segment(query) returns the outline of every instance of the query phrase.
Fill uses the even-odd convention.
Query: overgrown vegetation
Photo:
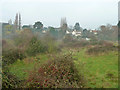
[[[20,50],[16,49],[11,49],[7,51],[4,51],[2,52],[3,56],[2,60],[3,64],[3,66],[7,66],[6,65],[14,63],[17,59],[23,60],[21,59],[25,58],[25,56]]]
[[[84,83],[83,85],[84,81],[82,75],[79,75],[77,70],[74,65],[72,56],[70,55],[66,55],[64,56],[60,56],[56,58],[53,59],[55,60],[51,60],[47,62],[48,63],[42,65],[38,70],[33,70],[35,71],[30,72],[30,74],[27,81],[26,82],[27,87],[32,88],[76,88],[74,87],[79,88],[84,87]]]
[[[26,51],[26,52],[29,56],[33,56],[39,53],[45,53],[46,52],[48,47],[46,46],[39,40],[35,37],[33,37],[29,43],[28,47]]]
[[[94,46],[89,48],[87,51],[88,54],[91,55],[97,55],[110,52],[111,51],[117,51],[118,49],[118,47],[113,45],[114,44],[109,42],[105,42],[103,43],[102,43],[99,45]]]
[[[86,87],[89,88],[98,87],[103,88],[101,87],[106,87],[107,83],[110,88],[111,87],[117,87],[116,83],[117,81],[117,70],[116,68],[118,64],[117,61],[116,63],[118,54],[116,53],[118,47],[113,44],[115,42],[112,42],[100,40],[94,37],[89,41],[86,40],[81,38],[78,39],[71,36],[67,35],[62,39],[58,40],[58,39],[53,37],[49,34],[48,34],[41,36],[31,32],[30,30],[26,30],[22,32],[11,36],[11,38],[7,39],[6,38],[2,40],[3,48],[2,52],[3,74],[3,88],[82,88]],[[102,85],[101,82],[105,83],[105,85]],[[115,62],[113,64],[113,60],[114,58]],[[103,64],[104,65],[99,65],[99,63]],[[109,79],[110,79],[110,83],[108,84]],[[103,70],[102,67],[106,67]],[[100,82],[101,85],[99,85],[99,80]],[[100,70],[97,69],[101,68]],[[97,71],[98,70],[98,73],[96,73]]]
[[[77,47],[75,48],[79,47],[77,48],[82,47],[88,46],[90,42],[83,39],[78,40],[69,35],[66,35],[64,39],[63,38],[63,42],[61,46],[64,47],[69,47],[74,48]]]
[[[2,79],[2,88],[18,88],[22,87],[21,84],[23,81],[18,78],[14,75],[9,72],[8,70],[4,70],[3,72]]]
[[[41,39],[38,38],[37,35],[32,34],[30,31],[25,31],[22,33],[18,34],[18,36],[16,36],[16,35],[11,38],[15,38],[14,39],[4,40],[2,42],[3,46],[2,50],[3,48],[2,55],[3,57],[2,58],[3,64],[4,66],[8,64],[12,64],[13,63],[19,59],[21,60],[27,56],[34,56],[40,53],[48,53],[46,52],[50,53],[59,51],[61,49],[58,49],[58,47],[55,42],[52,38],[53,37],[47,36],[49,37],[45,38],[44,37]]]
[[[91,56],[86,53],[87,49],[85,48],[83,49],[82,49],[73,56],[76,60],[77,59],[79,60],[75,61],[75,64],[80,73],[82,73],[83,76],[84,74],[86,81],[87,79],[86,84],[85,88],[118,88],[118,52],[116,51],[110,51],[107,53],[105,53],[101,55],[92,54]],[[84,68],[83,67],[82,72],[80,69],[82,68],[78,66],[81,65],[81,62]]]

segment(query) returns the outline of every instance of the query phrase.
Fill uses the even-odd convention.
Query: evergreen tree
[[[35,22],[36,23],[32,26],[37,29],[42,29],[43,28],[43,24],[40,22],[39,21]]]
[[[74,27],[75,30],[79,31],[80,30],[80,26],[79,23],[76,23]]]

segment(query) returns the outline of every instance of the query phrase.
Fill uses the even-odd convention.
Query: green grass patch
[[[84,74],[84,78],[85,77],[87,81],[86,86],[88,89],[89,87],[92,88],[118,88],[118,52],[116,51],[112,52],[114,51],[108,52],[110,53],[106,53],[103,55],[96,56],[94,55],[90,56],[86,54],[86,49],[82,49],[82,50],[79,51],[81,52],[76,52],[76,55],[74,55],[74,58],[77,59],[75,62],[77,68],[79,69],[80,73]],[[80,66],[79,68],[80,64],[82,64],[85,66],[81,68]]]
[[[10,73],[11,73],[15,75],[20,79],[23,80],[27,78],[28,76],[28,72],[32,70],[36,67],[36,63],[37,65],[40,64],[38,65],[43,64],[47,59],[48,61],[48,56],[44,54],[40,54],[42,55],[38,55],[35,57],[30,57],[23,60],[18,60],[14,63],[10,65],[9,64],[9,69]]]

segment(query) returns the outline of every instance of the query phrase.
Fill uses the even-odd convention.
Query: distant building
[[[3,28],[4,27],[7,25],[11,25],[8,23],[1,23]]]
[[[96,30],[92,30],[92,33],[96,35],[98,34],[98,31]]]
[[[84,38],[88,41],[92,39],[89,38]]]
[[[66,31],[68,28],[67,22],[65,17],[61,18],[61,20],[60,27],[62,31],[66,32]]]
[[[55,28],[56,31],[60,31],[62,29],[58,28]]]
[[[116,25],[114,26],[112,26],[112,30],[118,30],[118,26]]]
[[[81,36],[81,31],[78,31],[74,30],[73,32],[72,30],[72,35],[77,37],[80,36]]]
[[[118,26],[116,25],[111,25],[110,29],[115,30],[119,29],[118,28]],[[99,27],[101,28],[99,29],[103,30],[107,30],[107,26],[103,25]]]
[[[81,32],[79,31],[77,31],[75,36],[81,36]]]
[[[23,24],[22,29],[30,29],[32,27],[29,25],[24,25]]]
[[[12,25],[12,20],[11,19],[8,21],[9,25]]]
[[[64,24],[67,24],[66,17],[65,17],[61,18],[60,28],[61,26],[62,28]]]
[[[44,33],[44,34],[48,32],[45,30],[43,30],[42,33]]]
[[[66,33],[66,34],[70,34],[71,32],[67,30]]]
[[[105,27],[107,26],[104,25],[100,26],[101,31],[102,30],[105,30],[107,28]]]
[[[5,30],[7,25],[11,25],[8,23],[0,23],[2,26],[2,30]]]
[[[8,24],[10,23],[0,23],[2,29],[2,33],[3,37],[5,36],[6,37],[10,37],[6,35],[10,34],[12,32],[14,32],[14,28],[13,27],[15,26]]]

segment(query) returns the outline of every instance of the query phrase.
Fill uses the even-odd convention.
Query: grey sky
[[[45,26],[50,26],[59,27],[60,25],[61,16],[62,17],[66,17],[68,25],[70,25],[75,26],[73,25],[77,22],[79,22],[82,27],[85,28],[90,28],[92,29],[97,28],[101,25],[104,25],[108,23],[115,25],[117,24],[118,20],[118,1],[120,0],[2,0],[1,2],[1,6],[0,11],[1,9],[0,15],[0,17],[2,13],[2,20],[0,20],[6,22],[10,19],[12,19],[13,22],[15,18],[15,14],[18,12],[20,12],[22,17],[22,24],[34,24],[35,21],[41,21],[44,25]]]

